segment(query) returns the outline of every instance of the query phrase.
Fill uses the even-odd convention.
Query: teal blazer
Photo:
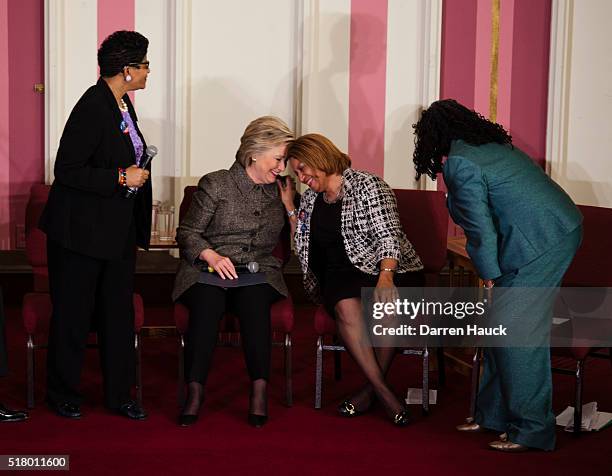
[[[516,270],[542,255],[580,225],[582,221],[582,214],[564,190],[545,174],[543,170],[518,148],[494,143],[476,146],[458,140],[452,142],[448,158],[443,167],[443,177],[448,190],[447,204],[451,217],[465,232],[467,240],[467,251],[482,279],[494,279],[504,274]]]

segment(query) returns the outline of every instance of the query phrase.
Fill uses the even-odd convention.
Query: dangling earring
[[[129,73],[124,77],[126,78],[124,78],[126,82],[130,82],[132,79],[131,75]]]

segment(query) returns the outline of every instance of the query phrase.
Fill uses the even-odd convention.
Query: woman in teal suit
[[[568,195],[554,182],[524,152],[513,146],[511,136],[498,124],[493,123],[451,99],[434,102],[415,125],[416,143],[414,158],[417,180],[423,173],[434,179],[441,172],[448,190],[447,204],[452,218],[464,230],[467,241],[466,249],[486,287],[543,288],[558,287],[580,244],[582,235],[582,216]],[[475,421],[458,427],[459,431],[480,431],[487,428],[505,434],[490,444],[491,448],[503,451],[523,451],[529,448],[553,450],[555,442],[555,420],[552,411],[552,391],[549,348],[545,345],[526,347],[498,347],[485,349],[484,371],[479,389]],[[551,307],[545,306],[525,317],[521,324],[530,329],[550,327]]]

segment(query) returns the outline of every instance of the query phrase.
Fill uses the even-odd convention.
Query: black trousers
[[[251,380],[264,379],[268,380],[270,371],[271,337],[270,309],[272,304],[280,298],[280,294],[268,284],[262,284],[228,289],[200,283],[196,283],[181,296],[181,301],[186,304],[190,311],[189,325],[185,345],[185,374],[187,383],[194,381],[204,384],[207,378],[217,337],[219,322],[227,310],[238,316],[243,347],[248,373]]]
[[[53,306],[47,358],[47,398],[57,403],[66,402],[80,405],[82,398],[79,389],[81,369],[89,333],[93,330],[97,332],[104,386],[105,405],[111,408],[117,408],[130,399],[130,392],[134,375],[134,330],[133,285],[136,251],[135,241],[131,240],[122,259],[114,260],[103,260],[75,253],[48,239],[47,248],[50,291]]]

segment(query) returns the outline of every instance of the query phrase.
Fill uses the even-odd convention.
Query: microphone
[[[253,274],[258,272],[260,268],[257,262],[252,261],[244,264],[235,264],[234,267],[237,273],[244,273],[248,272]],[[209,265],[207,269],[209,273],[213,273],[216,271],[211,267]]]
[[[157,155],[158,151],[157,147],[153,145],[149,145],[145,151],[145,157],[140,167],[141,169],[145,169],[149,164],[152,159]],[[130,187],[124,192],[124,197],[129,199],[134,197],[138,191],[138,187]]]

